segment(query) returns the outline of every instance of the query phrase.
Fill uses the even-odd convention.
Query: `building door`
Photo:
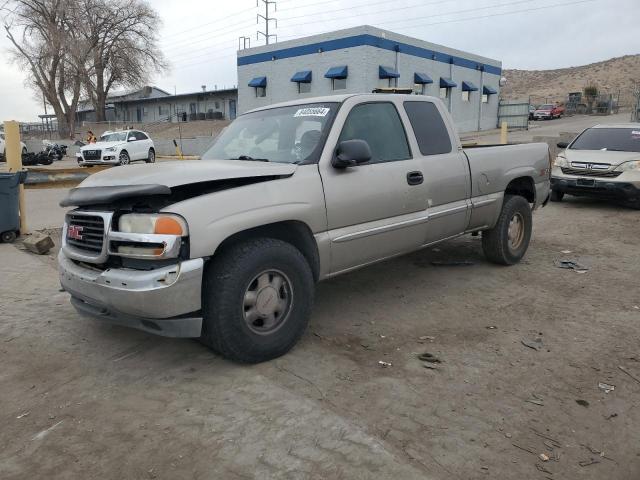
[[[234,120],[235,119],[237,114],[236,109],[236,101],[234,100],[229,100],[229,118],[230,120]]]
[[[141,122],[142,120],[142,108],[137,106],[136,113],[137,122]]]

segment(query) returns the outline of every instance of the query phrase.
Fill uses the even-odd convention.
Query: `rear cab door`
[[[469,164],[463,152],[454,126],[443,103],[438,99],[412,96],[402,102],[415,138],[415,156],[419,163],[424,176],[428,214],[428,220],[424,244],[427,244],[463,233],[467,228],[470,212],[469,200],[471,192]]]
[[[422,175],[422,161],[416,157],[411,145],[415,145],[415,140],[410,141],[411,132],[407,128],[408,122],[401,100],[395,96],[368,95],[351,97],[345,100],[337,115],[318,166],[323,184],[327,212],[328,232],[331,248],[330,275],[339,273],[398,254],[416,249],[424,243],[426,232],[427,208],[425,184]],[[340,142],[353,139],[365,140],[369,145],[373,157],[370,162],[358,166],[341,169],[334,168],[331,161]]]

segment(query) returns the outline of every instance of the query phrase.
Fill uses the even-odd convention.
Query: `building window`
[[[266,97],[266,87],[256,87],[255,90],[256,97]]]
[[[169,114],[169,107],[165,105],[160,105],[158,108],[159,117],[160,116],[164,116]]]
[[[215,109],[218,110],[219,110],[220,106],[220,105],[219,101],[215,101],[214,106],[215,104]]]
[[[441,99],[445,99],[449,98],[450,94],[450,89],[445,87],[441,87],[439,91],[439,95]]]
[[[488,103],[489,101],[489,96],[487,94],[483,94],[482,97],[482,103]]]
[[[346,89],[346,78],[332,78],[332,90],[342,90]]]
[[[414,94],[419,95],[426,95],[426,85],[424,84],[419,84],[415,83],[413,88]]]
[[[470,100],[470,92],[465,90],[466,91],[462,91],[462,101],[465,102],[469,102]]]
[[[298,82],[298,91],[300,94],[305,93],[310,93],[311,91],[311,84],[309,83],[302,82]]]
[[[397,82],[398,82],[397,78],[389,78],[388,81],[388,86],[389,88],[393,88],[397,87]]]
[[[143,107],[142,110],[143,117],[146,117],[148,114],[148,109],[145,107]]]

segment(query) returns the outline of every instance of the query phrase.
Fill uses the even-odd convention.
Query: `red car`
[[[563,106],[551,104],[545,104],[540,106],[534,111],[533,116],[534,120],[548,119],[559,118],[564,114],[565,109]]]

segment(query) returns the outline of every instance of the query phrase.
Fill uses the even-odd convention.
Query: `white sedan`
[[[137,130],[126,130],[115,132],[106,132],[102,135],[97,143],[93,143],[82,146],[80,150],[76,155],[77,162],[81,166],[106,165],[127,165],[134,161],[144,161],[147,163],[154,163],[156,157],[154,144],[147,133]]]
[[[2,160],[6,160],[5,136],[4,132],[0,132],[0,151],[2,158]],[[27,149],[25,144],[23,142],[19,142],[21,143],[21,150],[23,155],[27,153]]]

